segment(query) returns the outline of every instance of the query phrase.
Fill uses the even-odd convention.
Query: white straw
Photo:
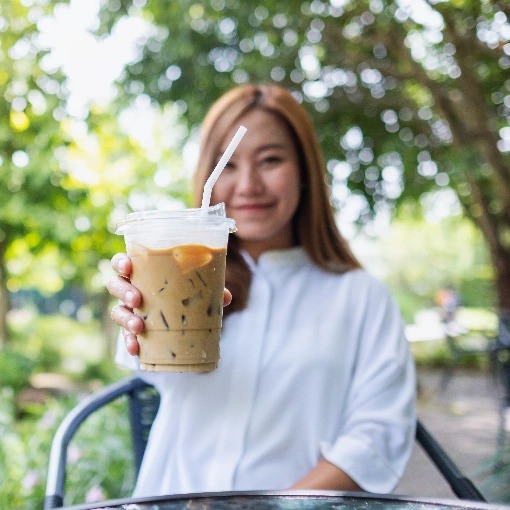
[[[203,196],[201,208],[203,214],[207,214],[210,202],[213,187],[224,168],[241,140],[248,129],[241,125],[226,149],[204,186]]]

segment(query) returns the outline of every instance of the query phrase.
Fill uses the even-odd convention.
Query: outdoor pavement
[[[440,392],[439,386],[442,370],[418,369],[419,398],[418,411],[420,419],[466,476],[473,482],[488,501],[500,503],[503,499],[503,490],[505,486],[510,490],[510,465],[508,465],[505,483],[495,479],[493,465],[497,448],[497,435],[499,420],[499,405],[498,390],[490,375],[476,372],[457,371],[444,392]],[[408,468],[395,493],[433,498],[456,498],[447,483],[418,445],[415,445]],[[510,431],[507,431],[507,442],[510,447]],[[510,426],[510,418],[506,421]]]

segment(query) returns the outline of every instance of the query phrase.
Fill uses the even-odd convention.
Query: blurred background
[[[418,367],[422,410],[431,413],[429,403],[441,397],[442,418],[481,415],[480,402],[472,410],[459,395],[483,393],[490,417],[479,425],[492,443],[466,466],[490,501],[509,501],[510,470],[496,442],[499,399],[484,348],[510,304],[510,5],[504,0],[268,0],[248,2],[240,0],[6,0],[0,8],[0,508],[40,508],[51,438],[64,415],[84,394],[127,375],[112,363],[117,330],[110,320],[111,300],[105,286],[111,275],[110,257],[124,248],[123,239],[114,234],[116,224],[131,210],[188,206],[201,120],[210,104],[230,87],[247,82],[276,82],[289,89],[312,116],[324,153],[339,227],[369,271],[386,282],[400,305]],[[129,494],[132,486],[125,410],[120,405],[98,415],[73,448],[68,461],[77,468],[68,479],[68,504]],[[481,351],[457,359],[445,338],[445,296],[454,297],[456,336],[469,336]],[[452,377],[453,360],[461,376]],[[498,455],[498,469],[493,469],[493,455]]]

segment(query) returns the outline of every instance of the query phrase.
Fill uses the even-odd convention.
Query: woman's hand
[[[131,283],[129,278],[132,271],[132,264],[127,254],[121,253],[114,255],[111,262],[112,268],[119,274],[108,282],[107,287],[110,294],[119,299],[121,303],[113,307],[111,314],[112,320],[122,328],[122,332],[125,340],[128,353],[132,355],[137,355],[139,351],[139,345],[137,339],[137,335],[141,333],[145,327],[142,319],[133,313],[133,309],[141,306],[142,298],[140,292]],[[231,303],[232,297],[231,293],[225,288],[224,293],[223,307]]]
[[[128,353],[132,355],[138,355],[139,347],[136,336],[144,330],[144,321],[133,313],[133,308],[138,308],[141,304],[142,300],[140,292],[131,284],[129,278],[132,271],[132,264],[127,254],[122,253],[114,255],[111,262],[112,268],[119,274],[108,282],[107,288],[111,295],[119,299],[121,303],[113,307],[111,314],[112,320],[122,328],[122,332],[125,340]]]

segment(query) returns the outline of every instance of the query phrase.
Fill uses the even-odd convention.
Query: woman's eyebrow
[[[255,154],[256,154],[269,150],[279,149],[280,150],[284,150],[286,149],[285,145],[278,143],[270,143],[272,144],[267,144],[259,147],[255,150]],[[222,154],[222,152],[218,152],[215,156],[217,162],[220,158]],[[235,151],[231,158],[232,160],[235,156]]]
[[[273,143],[271,144],[267,144],[257,148],[255,152],[258,153],[268,150],[277,149],[285,149],[285,146],[282,144],[277,143]]]

